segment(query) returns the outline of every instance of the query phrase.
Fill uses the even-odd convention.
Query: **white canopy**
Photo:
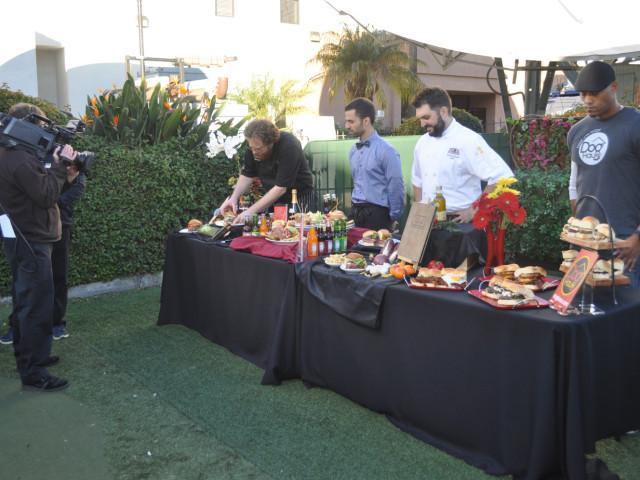
[[[637,55],[640,51],[640,37],[638,26],[640,15],[640,2],[625,0],[541,0],[537,2],[520,0],[443,0],[432,2],[423,0],[327,0],[333,7],[353,16],[356,21],[368,27],[387,31],[423,43],[461,52],[510,59],[549,61],[580,57],[594,58],[604,54],[607,58]]]

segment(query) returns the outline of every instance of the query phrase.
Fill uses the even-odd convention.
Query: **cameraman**
[[[14,351],[18,370],[24,387],[46,392],[60,390],[68,386],[68,381],[49,374],[46,368],[58,363],[59,358],[51,355],[54,290],[51,257],[53,243],[61,239],[61,222],[57,203],[62,187],[67,179],[67,170],[60,156],[73,160],[76,154],[70,146],[66,145],[54,152],[51,167],[47,169],[33,153],[23,148],[10,148],[0,147],[0,202],[15,227],[16,238],[3,238],[3,246],[12,274],[13,314],[11,320]],[[45,116],[39,108],[30,104],[20,103],[13,106],[8,113],[15,118],[27,118],[33,115]]]

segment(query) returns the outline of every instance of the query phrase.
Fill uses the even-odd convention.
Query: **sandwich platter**
[[[607,287],[612,286],[610,275],[608,278],[602,278],[594,279],[593,274],[589,274],[584,282],[591,287]],[[618,286],[630,285],[631,281],[629,277],[621,273],[616,272],[615,277],[615,285]],[[570,267],[563,265],[559,266],[559,271],[566,273]]]
[[[496,275],[488,282],[481,283],[479,289],[471,290],[468,293],[495,308],[502,309],[535,309],[548,307],[549,303],[545,300],[539,297],[535,296],[531,289],[514,281]],[[485,288],[482,288],[484,283]]]
[[[266,237],[264,237],[266,241],[276,244],[281,245],[290,245],[298,243],[298,238],[294,238],[277,240]]]
[[[542,285],[538,286],[533,286],[527,287],[536,292],[545,291],[556,288],[561,280],[555,277],[548,277],[544,276],[546,277],[542,277]],[[477,279],[481,282],[485,281],[489,281],[493,278],[493,274],[489,276],[484,276]]]
[[[468,290],[470,295],[486,303],[497,309],[508,310],[518,310],[531,309],[548,308],[549,304],[547,301],[539,297],[535,296],[525,302],[513,305],[505,305],[499,304],[497,300],[487,297],[482,295],[482,291],[480,289]]]
[[[597,240],[577,238],[569,235],[565,232],[561,232],[560,239],[567,242],[578,246],[587,248],[595,250],[611,250],[611,240]],[[613,243],[613,249],[617,248],[619,245],[619,240],[615,239]]]
[[[415,278],[408,279],[405,276],[405,281],[410,288],[424,290],[457,291],[465,291],[468,285],[467,278],[467,271],[450,268],[434,268],[424,267],[419,269]]]

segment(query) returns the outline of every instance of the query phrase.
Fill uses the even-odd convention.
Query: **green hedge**
[[[212,208],[219,205],[229,192],[228,176],[237,175],[238,167],[236,161],[223,158],[208,159],[202,149],[190,150],[184,148],[188,139],[175,139],[155,146],[133,149],[111,143],[94,136],[87,136],[77,142],[76,149],[96,151],[98,159],[88,179],[86,192],[76,208],[76,223],[71,251],[70,284],[76,285],[163,270],[164,242],[167,234],[184,226],[190,218],[208,219]],[[9,295],[10,277],[5,261],[0,263],[0,296]]]
[[[7,113],[12,106],[17,103],[30,103],[39,107],[49,119],[53,120],[55,123],[65,125],[68,120],[66,116],[60,112],[58,108],[53,104],[45,100],[38,98],[29,96],[19,91],[13,91],[9,89],[7,83],[0,84],[0,112]]]
[[[520,191],[521,203],[527,211],[527,218],[524,224],[520,226],[510,226],[507,232],[505,251],[512,261],[521,258],[543,262],[550,265],[559,265],[561,261],[561,251],[569,248],[568,244],[559,240],[559,236],[563,226],[571,215],[568,193],[569,172],[555,167],[547,170],[536,169],[524,170],[517,170],[515,174],[519,181],[514,187]]]
[[[452,111],[452,116],[462,125],[478,133],[483,133],[483,128],[480,119],[467,111],[453,106]],[[403,120],[398,128],[392,134],[401,136],[406,135],[421,135],[425,133],[424,129],[421,127],[420,120],[414,116]]]

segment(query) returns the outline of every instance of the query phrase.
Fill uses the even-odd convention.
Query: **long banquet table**
[[[559,474],[571,479],[585,478],[584,454],[594,451],[596,440],[640,428],[640,290],[618,289],[619,306],[609,308],[604,316],[561,317],[551,310],[498,311],[463,293],[413,290],[399,284],[387,287],[379,312],[379,328],[368,328],[352,321],[312,295],[295,272],[301,267],[222,248],[184,236],[172,236],[168,238],[159,324],[182,323],[265,369],[264,383],[275,383],[284,378],[300,377],[307,383],[331,389],[371,409],[384,414],[400,428],[493,474],[512,474],[517,478],[539,479]]]

